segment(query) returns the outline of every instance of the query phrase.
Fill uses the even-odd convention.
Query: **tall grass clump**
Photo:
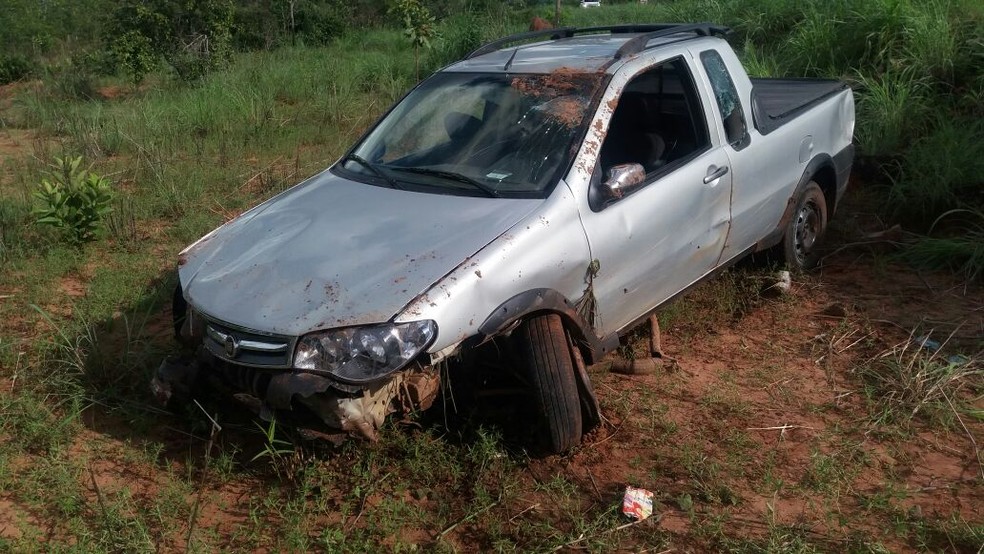
[[[466,55],[480,46],[488,39],[483,31],[483,23],[477,16],[469,14],[451,16],[442,22],[438,31],[439,35],[433,46],[426,66],[432,71],[453,63],[461,59]]]
[[[900,253],[902,259],[918,267],[934,269],[948,269],[965,277],[969,282],[984,278],[984,212],[976,210],[960,210],[947,211],[933,222],[928,235],[919,238]],[[933,231],[945,223],[949,227],[948,232],[939,236],[932,236]]]
[[[0,199],[0,262],[7,262],[22,251],[27,245],[29,238],[26,231],[30,226],[31,218],[30,207],[27,203],[16,200],[5,193]]]
[[[803,18],[790,35],[783,55],[784,63],[790,73],[797,73],[807,76],[819,76],[842,73],[849,65],[847,58],[849,54],[845,52],[847,45],[838,41],[837,36],[844,22],[836,19],[824,10],[816,8],[807,12]]]
[[[914,69],[939,81],[946,83],[953,82],[954,68],[960,55],[961,46],[959,40],[961,35],[955,28],[955,23],[948,17],[947,8],[948,2],[930,1],[923,5],[921,10],[910,16],[904,29],[904,55]]]
[[[942,116],[937,116],[930,132],[912,142],[902,162],[902,174],[894,183],[888,195],[897,216],[913,221],[925,223],[931,221],[945,211],[957,208],[974,208],[984,206],[984,176],[984,121],[977,118]]]
[[[856,133],[856,139],[864,155],[876,157],[889,157],[903,154],[914,138],[920,136],[931,108],[925,78],[913,69],[900,69],[885,73],[877,77],[864,73],[857,74],[858,91],[857,116],[859,123]]]
[[[966,390],[979,390],[984,383],[984,370],[976,360],[959,357],[947,359],[939,348],[931,352],[922,346],[929,338],[914,338],[914,332],[910,339],[884,352],[858,369],[865,384],[865,394],[873,408],[873,417],[876,422],[907,424],[918,415],[924,415],[936,421],[951,421],[952,417],[964,400],[960,395]]]
[[[737,2],[731,2],[732,16],[736,20],[729,22],[740,41],[766,46],[773,44],[776,40],[789,35],[804,19],[804,3],[793,0],[761,0],[755,3]]]

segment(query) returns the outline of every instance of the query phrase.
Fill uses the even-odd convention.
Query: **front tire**
[[[818,245],[827,229],[827,208],[825,196],[817,183],[811,181],[799,197],[795,210],[785,230],[782,247],[784,260],[790,269],[799,270],[808,270],[816,267],[820,260]]]
[[[571,353],[561,318],[555,314],[547,314],[531,318],[521,324],[517,331],[527,375],[532,385],[535,407],[540,419],[540,434],[544,448],[554,454],[561,454],[578,445],[582,434],[582,417],[580,400]]]

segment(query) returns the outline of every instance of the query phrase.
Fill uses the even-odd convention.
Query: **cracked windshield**
[[[544,75],[447,73],[431,78],[411,93],[377,126],[346,160],[345,170],[383,179],[392,187],[433,192],[493,196],[540,196],[560,178],[559,172],[566,168],[592,96],[600,80],[600,75],[559,71]]]

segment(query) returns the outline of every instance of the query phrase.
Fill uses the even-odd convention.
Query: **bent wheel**
[[[826,231],[827,223],[827,211],[826,200],[822,191],[816,182],[810,182],[797,201],[794,213],[785,230],[782,247],[784,260],[791,269],[806,270],[814,268],[819,262],[818,244]]]
[[[563,453],[580,443],[582,431],[582,418],[580,400],[571,353],[561,318],[554,313],[534,317],[522,323],[517,331],[526,371],[532,384],[536,408],[541,420],[540,433],[544,447],[552,453]]]

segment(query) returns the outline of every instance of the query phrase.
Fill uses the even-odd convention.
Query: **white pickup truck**
[[[563,452],[575,446],[599,415],[584,364],[597,360],[618,344],[618,338],[685,290],[749,253],[774,248],[796,269],[817,263],[816,245],[845,189],[853,158],[854,99],[848,86],[832,80],[750,79],[723,36],[727,30],[708,24],[554,29],[499,39],[431,76],[408,93],[336,164],[209,233],[180,253],[174,308],[176,333],[189,355],[164,361],[152,385],[162,399],[176,392],[196,395],[203,380],[223,386],[263,417],[284,417],[373,438],[388,413],[428,408],[449,373],[498,360],[497,371],[518,373],[547,452]]]

